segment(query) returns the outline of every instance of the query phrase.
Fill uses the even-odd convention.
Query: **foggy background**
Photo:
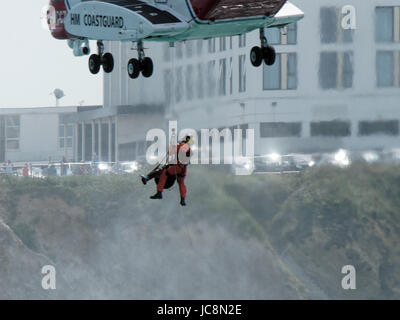
[[[67,94],[60,102],[60,106],[78,105],[84,100],[84,105],[102,105],[103,97],[102,75],[93,76],[88,72],[87,63],[87,57],[74,57],[72,51],[67,45],[66,41],[58,41],[52,37],[48,29],[43,29],[41,17],[46,15],[42,9],[49,4],[49,0],[23,0],[18,2],[13,0],[1,0],[0,5],[1,18],[0,27],[2,37],[2,49],[0,53],[2,64],[0,75],[0,108],[11,107],[39,107],[55,105],[55,97],[48,95],[56,88],[61,88]]]

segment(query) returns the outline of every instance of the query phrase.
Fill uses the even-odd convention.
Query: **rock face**
[[[176,189],[165,193],[164,200],[153,202],[146,199],[153,191],[153,186],[142,187],[132,176],[79,177],[42,181],[6,180],[0,181],[0,299],[310,299],[361,299],[400,298],[399,271],[400,217],[397,212],[400,205],[400,174],[396,168],[354,167],[344,170],[324,168],[295,177],[231,177],[225,174],[193,168],[188,177],[189,193],[187,208],[179,207],[179,194]],[[341,270],[344,265],[353,265],[357,271],[357,291],[344,291],[341,286],[342,275]],[[42,268],[45,264],[55,266],[57,273],[57,289],[47,291],[42,288]]]
[[[38,299],[43,299],[51,297],[41,286],[41,267],[49,264],[48,259],[33,252],[25,246],[19,238],[15,234],[12,229],[1,220],[0,221],[0,295],[0,299],[29,299],[34,297]]]
[[[37,197],[26,193],[18,196],[14,212],[11,216],[4,207],[0,209],[1,215],[8,218],[14,227],[16,232],[2,220],[0,227],[0,298],[15,299],[213,299],[276,299],[280,298],[295,299],[304,298],[305,289],[283,265],[273,250],[258,240],[243,239],[221,227],[194,220],[183,221],[178,204],[174,202],[161,212],[156,208],[148,206],[155,211],[137,208],[140,197],[126,196],[116,208],[109,204],[100,217],[88,213],[83,206],[67,204],[61,195]],[[41,286],[42,277],[41,270],[44,265],[53,265],[57,272],[57,289],[53,291],[43,290]]]

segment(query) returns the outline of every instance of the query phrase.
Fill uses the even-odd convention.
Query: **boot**
[[[162,193],[157,191],[158,192],[154,195],[149,198],[151,199],[162,199]]]
[[[180,204],[182,205],[180,206],[186,206],[185,198],[181,198]]]
[[[144,185],[146,185],[149,180],[149,178],[145,175],[141,175],[141,180]]]

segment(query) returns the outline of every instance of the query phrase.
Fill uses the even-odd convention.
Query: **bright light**
[[[281,155],[276,153],[273,153],[269,155],[269,157],[272,161],[276,162],[280,161],[281,157]]]
[[[341,149],[335,154],[334,159],[336,164],[340,166],[349,166],[350,164],[350,160],[348,156],[348,152],[345,150]]]
[[[314,167],[315,166],[315,162],[314,161],[310,161],[308,164],[309,167]]]
[[[335,155],[335,161],[340,162],[345,161],[347,159],[347,155],[346,151],[341,149],[341,150],[338,151]]]
[[[131,169],[133,173],[134,172],[138,170],[139,168],[138,167],[138,163],[137,162],[133,162],[131,165]]]
[[[379,160],[379,157],[377,153],[373,152],[365,152],[363,155],[364,160],[369,163],[375,162]]]
[[[98,166],[99,170],[104,171],[108,170],[109,168],[108,164],[104,163],[100,163]]]

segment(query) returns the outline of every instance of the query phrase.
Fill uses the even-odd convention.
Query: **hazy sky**
[[[42,13],[42,8],[48,4],[48,0],[0,0],[0,31],[2,43],[0,53],[0,108],[11,107],[30,107],[51,106],[55,105],[55,97],[48,95],[56,88],[62,88],[66,95],[59,105],[76,105],[84,99],[84,105],[102,104],[103,99],[102,74],[100,73],[96,76],[91,75],[87,66],[88,57],[75,57],[65,41],[53,39],[48,30],[43,28],[41,19]],[[97,49],[92,45],[92,51]]]

